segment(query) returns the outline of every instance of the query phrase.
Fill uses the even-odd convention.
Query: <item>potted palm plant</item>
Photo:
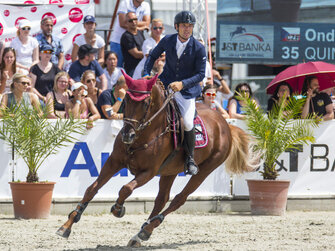
[[[46,218],[49,216],[52,197],[52,193],[55,182],[39,181],[38,174],[39,169],[46,159],[68,143],[74,143],[76,140],[73,135],[83,134],[86,130],[82,121],[71,119],[47,120],[47,112],[42,113],[41,110],[26,106],[22,103],[21,105],[14,105],[9,108],[0,108],[0,139],[4,141],[8,144],[10,150],[14,151],[14,154],[22,158],[28,168],[28,173],[26,178],[26,182],[9,182],[11,186],[14,210],[14,214],[16,218]]]
[[[264,168],[259,172],[263,175],[263,180],[247,180],[249,191],[249,196],[251,203],[251,211],[253,214],[278,215],[283,215],[286,210],[287,196],[289,185],[289,181],[277,180],[278,172],[276,168],[276,161],[285,150],[298,148],[302,144],[306,144],[310,142],[315,142],[314,133],[313,128],[317,127],[321,119],[315,115],[311,115],[305,120],[298,119],[305,101],[304,99],[295,99],[296,96],[280,99],[270,112],[267,114],[253,101],[246,96],[240,95],[241,100],[245,103],[244,109],[246,113],[245,121],[248,129],[254,142],[254,150],[261,153],[261,162]]]

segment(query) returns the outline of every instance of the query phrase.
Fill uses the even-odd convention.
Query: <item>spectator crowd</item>
[[[88,15],[84,17],[83,22],[85,33],[77,37],[74,42],[71,55],[72,62],[69,68],[64,69],[64,52],[62,41],[53,34],[53,20],[49,17],[43,18],[40,23],[40,32],[35,38],[30,35],[31,23],[25,19],[19,22],[16,38],[7,45],[0,41],[0,92],[1,108],[22,102],[41,111],[46,108],[48,118],[52,119],[73,117],[87,120],[87,128],[92,128],[93,122],[98,119],[123,119],[124,98],[127,88],[122,70],[135,79],[142,78],[146,60],[151,52],[164,36],[164,21],[159,18],[151,19],[150,5],[142,0],[122,0],[119,5],[115,22],[109,43],[109,50],[103,38],[96,34],[97,23],[94,16]],[[224,118],[244,119],[243,103],[238,97],[239,93],[243,93],[254,99],[252,90],[248,83],[241,83],[237,85],[234,92],[230,90],[229,86],[220,73],[207,62],[206,67],[206,76],[200,84],[202,88],[202,95],[198,101],[207,105],[212,109],[217,110]],[[303,94],[306,98],[306,102],[301,114],[301,118],[305,118],[311,113],[317,113],[326,120],[335,118],[332,98],[333,91],[320,92],[317,77],[306,78]],[[268,102],[268,112],[282,99],[293,95],[291,86],[284,82],[279,84]],[[155,61],[150,75],[162,73],[165,63],[165,52]]]

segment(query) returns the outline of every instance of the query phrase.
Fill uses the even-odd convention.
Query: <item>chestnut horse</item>
[[[150,80],[133,80],[126,75],[128,90],[125,99],[124,126],[116,138],[113,151],[103,167],[97,179],[87,189],[83,198],[74,211],[70,213],[67,221],[56,233],[63,237],[69,237],[73,223],[78,222],[87,205],[93,198],[100,188],[113,177],[113,175],[125,167],[134,175],[134,179],[120,189],[118,198],[110,210],[115,217],[122,217],[125,213],[124,201],[132,194],[133,190],[144,185],[154,177],[160,173],[159,191],[154,203],[154,207],[147,221],[143,224],[139,233],[130,239],[128,246],[140,246],[142,240],[148,240],[154,229],[159,226],[168,214],[175,211],[184,204],[188,196],[196,190],[209,174],[225,161],[227,171],[234,173],[241,173],[251,171],[249,148],[249,136],[242,130],[237,127],[228,124],[220,114],[203,104],[197,104],[197,111],[206,126],[209,140],[207,147],[195,149],[195,160],[199,167],[199,172],[190,178],[184,188],[171,202],[165,211],[161,212],[168,201],[171,187],[177,175],[184,171],[184,152],[182,148],[178,150],[171,160],[164,162],[174,150],[173,133],[170,126],[169,116],[166,110],[167,101],[172,98],[172,93],[166,98],[161,81],[155,84],[157,76]]]

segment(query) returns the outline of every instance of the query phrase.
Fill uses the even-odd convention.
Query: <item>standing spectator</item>
[[[202,95],[203,103],[207,105],[209,107],[214,110],[217,110],[225,119],[229,119],[229,115],[225,109],[224,110],[220,103],[215,100],[216,94],[216,90],[214,86],[212,85],[207,85],[203,88],[202,93]]]
[[[133,77],[133,79],[140,79],[142,76],[142,74],[145,62],[150,52],[158,43],[161,40],[163,31],[164,31],[164,27],[163,23],[161,19],[154,19],[152,20],[151,29],[151,37],[147,38],[144,42],[142,47],[142,51],[144,56],[137,66],[136,67]]]
[[[70,99],[71,93],[69,89],[68,90],[69,82],[69,76],[67,72],[63,71],[60,71],[55,77],[54,81],[53,90],[47,94],[46,99],[47,100],[48,118],[65,118],[65,105]]]
[[[98,102],[97,107],[102,119],[123,119],[124,102],[123,101],[126,94],[127,87],[126,83],[124,79],[121,79],[114,85],[112,89],[108,89],[104,91],[103,91],[98,100]]]
[[[1,60],[0,69],[0,95],[4,93],[5,92],[10,92],[10,88],[12,81],[13,75],[16,73],[24,73],[21,69],[16,66],[16,53],[14,49],[10,47],[5,47],[7,48],[4,48]]]
[[[0,118],[1,116],[1,109],[3,109],[7,107],[10,108],[15,105],[24,103],[23,104],[28,107],[33,107],[38,110],[39,110],[42,116],[42,112],[38,98],[34,93],[28,92],[27,93],[27,89],[30,85],[30,79],[26,75],[18,73],[16,73],[13,77],[13,81],[11,85],[11,92],[4,95],[1,101],[0,110]]]
[[[39,54],[39,44],[37,40],[31,36],[29,35],[31,28],[31,23],[26,19],[22,19],[19,23],[19,28],[17,31],[17,37],[12,40],[10,44],[10,47],[14,48],[16,52],[16,56],[17,66],[26,70],[29,72],[30,67],[35,64],[38,63],[39,59],[38,60]]]
[[[124,79],[124,77],[121,72],[122,68],[117,66],[118,64],[118,57],[116,53],[110,51],[106,53],[104,63],[104,72],[106,76],[107,80],[107,89],[111,89],[117,82],[118,80],[123,79]]]
[[[98,100],[98,98],[102,92],[102,90],[97,87],[96,86],[96,77],[94,72],[90,70],[88,70],[83,73],[81,80],[82,83],[87,86],[87,97],[90,97],[95,105],[97,104]]]
[[[118,66],[122,68],[124,60],[121,49],[120,40],[122,35],[128,27],[128,23],[126,19],[126,14],[129,12],[134,12],[138,18],[138,29],[140,30],[149,29],[150,22],[151,18],[150,17],[151,13],[149,4],[143,0],[123,0],[120,4],[117,11],[117,16],[116,21],[112,29],[113,29],[110,40],[110,50],[116,52],[118,59]]]
[[[56,74],[61,71],[56,65],[50,62],[53,53],[53,49],[51,45],[47,44],[43,44],[40,48],[40,61],[36,64],[31,67],[30,72],[30,76],[32,79],[32,90],[39,98],[46,105],[46,95],[52,91],[54,85],[54,81]]]
[[[193,14],[188,11],[182,11],[175,15],[174,24],[177,34],[168,35],[161,39],[157,46],[150,53],[144,67],[144,76],[148,76],[155,62],[165,50],[166,63],[163,71],[159,77],[166,88],[170,87],[175,92],[174,97],[181,112],[185,129],[184,134],[184,143],[185,161],[184,170],[185,174],[197,175],[199,169],[194,159],[195,135],[194,121],[195,107],[195,98],[201,94],[201,87],[199,83],[205,78],[206,56],[206,52],[204,46],[193,37],[193,30],[196,20]]]
[[[85,97],[86,95],[86,91],[87,87],[81,83],[77,82],[72,85],[71,89],[73,96],[65,105],[66,115],[71,116],[76,119],[87,119],[87,123],[86,128],[89,129],[93,127],[93,121],[100,119],[100,116],[98,111],[93,102],[89,97]]]
[[[245,119],[245,115],[243,110],[241,108],[243,107],[244,103],[244,102],[238,99],[239,95],[240,94],[248,96],[251,100],[253,98],[253,94],[251,88],[248,83],[241,83],[237,85],[235,89],[234,96],[229,100],[228,105],[228,109],[230,118],[235,119],[241,119],[241,120]]]
[[[39,43],[40,47],[43,45],[47,44],[51,46],[53,50],[53,53],[51,59],[51,63],[55,64],[60,70],[63,68],[64,62],[64,51],[62,43],[60,39],[52,34],[54,25],[53,20],[51,17],[46,17],[41,20],[40,26],[41,28],[41,33],[39,33],[36,37]]]
[[[334,118],[333,107],[332,101],[329,95],[325,93],[319,91],[319,82],[317,76],[306,76],[302,90],[303,95],[306,95],[306,101],[302,111],[302,117],[303,119],[307,118],[309,114],[315,114],[319,116],[324,120],[330,120]]]
[[[97,51],[97,49],[88,44],[84,44],[79,47],[78,54],[78,60],[72,63],[69,70],[69,74],[72,79],[78,83],[81,79],[82,75],[86,70],[90,70],[94,71],[95,75],[100,79],[101,85],[101,89],[104,90],[107,88],[107,80],[103,70],[99,63],[95,59],[95,55]]]
[[[78,51],[80,46],[85,44],[89,44],[94,48],[98,49],[96,57],[96,60],[102,65],[104,61],[104,52],[105,42],[103,38],[97,34],[95,33],[96,25],[96,20],[94,16],[88,15],[84,17],[84,22],[83,24],[86,31],[87,32],[77,37],[74,42],[72,51],[71,56],[72,62],[76,61],[78,58]]]
[[[144,56],[142,51],[142,46],[145,39],[142,31],[138,30],[137,25],[138,20],[134,12],[127,12],[126,16],[128,23],[127,30],[123,34],[121,38],[121,47],[122,53],[124,60],[124,68],[129,76],[132,76],[138,63],[139,63]]]
[[[292,96],[293,92],[292,87],[286,82],[282,82],[278,84],[272,96],[269,98],[267,108],[267,112],[270,112],[273,108],[276,104],[277,106],[283,98],[288,99]]]

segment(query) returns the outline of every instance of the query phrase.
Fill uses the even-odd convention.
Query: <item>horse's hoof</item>
[[[128,242],[127,247],[131,247],[136,248],[141,247],[141,242],[140,242],[136,240],[132,239]]]
[[[63,226],[59,228],[56,233],[58,235],[65,238],[68,238],[71,232],[71,229],[67,228],[64,228]]]
[[[147,231],[143,228],[144,229],[141,229],[139,233],[137,235],[141,240],[146,241],[150,238],[151,234],[151,233]]]
[[[122,218],[125,214],[126,210],[124,206],[122,204],[122,207],[118,209],[117,207],[116,209],[116,205],[113,205],[111,208],[111,212],[115,217]]]

